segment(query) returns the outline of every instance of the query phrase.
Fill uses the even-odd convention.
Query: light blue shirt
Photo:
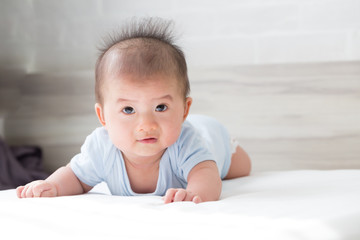
[[[215,119],[199,115],[190,115],[183,124],[180,136],[176,142],[166,149],[160,161],[158,180],[156,190],[150,195],[157,195],[164,196],[168,188],[186,188],[188,175],[192,168],[199,163],[207,160],[211,160],[215,161],[218,167],[221,178],[225,177],[229,169],[231,161],[230,138],[226,129],[218,122]],[[144,195],[135,193],[131,188],[124,161],[121,151],[113,145],[106,130],[102,127],[95,129],[86,139],[85,142],[81,148],[81,152],[72,158],[70,165],[76,176],[84,183],[90,186],[94,186],[103,181],[107,183],[110,191],[113,195],[121,195],[125,196]]]

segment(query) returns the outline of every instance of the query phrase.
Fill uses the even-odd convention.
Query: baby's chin
[[[137,159],[141,161],[147,161],[145,162],[151,161],[155,161],[160,160],[167,148],[161,147],[162,148],[152,146],[152,147],[147,144],[142,144],[146,146],[138,146],[134,149],[127,151],[122,151],[123,156],[129,159]]]

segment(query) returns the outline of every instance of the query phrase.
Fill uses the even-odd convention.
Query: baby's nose
[[[156,130],[158,127],[158,125],[156,121],[153,116],[150,115],[152,114],[148,114],[146,115],[141,117],[138,126],[138,131],[141,132],[150,132]]]

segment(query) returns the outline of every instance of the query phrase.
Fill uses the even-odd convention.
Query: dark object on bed
[[[44,179],[49,175],[43,171],[42,164],[42,152],[39,147],[29,146],[17,146],[9,147],[0,137],[0,190],[15,188],[20,185],[26,184],[34,180]]]

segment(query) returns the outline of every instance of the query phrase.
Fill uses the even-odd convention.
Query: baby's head
[[[109,36],[105,42],[105,46],[102,50],[96,64],[95,75],[96,80],[95,87],[96,102],[103,104],[106,93],[104,86],[108,79],[118,78],[120,76],[130,76],[140,81],[147,81],[148,77],[156,75],[168,76],[176,79],[180,92],[185,100],[190,91],[190,86],[187,73],[187,64],[182,50],[174,44],[174,38],[171,27],[172,22],[163,20],[158,18],[147,18],[139,21],[133,20],[122,28],[119,33]]]
[[[182,124],[189,112],[192,100],[188,95],[190,90],[186,63],[183,52],[173,42],[171,31],[171,23],[160,19],[145,19],[139,22],[134,21],[123,29],[119,35],[110,38],[110,43],[105,47],[96,64],[96,100],[95,111],[101,123],[106,129],[113,144],[124,153],[127,158],[140,158],[147,162],[151,158],[158,159],[167,147],[173,144],[178,138],[181,132]],[[141,165],[140,159],[137,163]]]

